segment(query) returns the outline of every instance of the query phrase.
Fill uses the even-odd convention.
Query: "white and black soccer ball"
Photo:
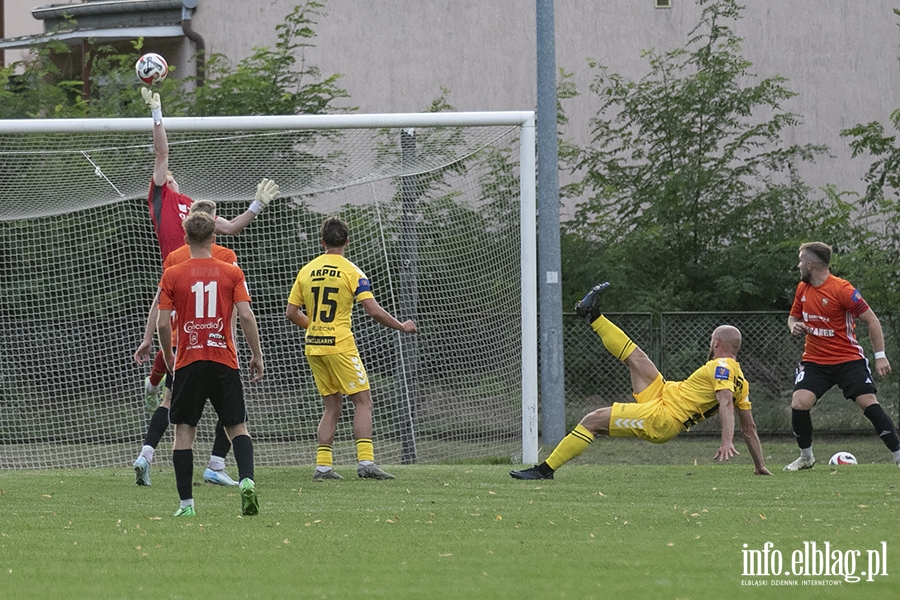
[[[141,56],[138,60],[135,67],[137,76],[142,82],[149,85],[165,79],[169,69],[166,60],[160,55],[156,53],[148,53]]]
[[[836,453],[830,458],[829,463],[831,465],[854,465],[858,464],[856,457],[852,454],[845,451],[841,451]]]

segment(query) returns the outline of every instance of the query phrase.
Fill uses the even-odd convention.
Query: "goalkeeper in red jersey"
[[[155,160],[153,174],[148,194],[148,206],[151,220],[158,240],[163,262],[173,250],[184,245],[184,233],[180,223],[188,215],[193,199],[180,192],[180,187],[169,169],[169,149],[166,131],[162,121],[161,101],[158,93],[153,93],[149,88],[142,88],[141,92],[144,100],[150,108],[153,121],[153,137]],[[279,189],[273,180],[264,179],[258,184],[255,198],[246,211],[232,220],[216,217],[216,234],[237,235],[278,195]],[[154,360],[150,376],[144,380],[144,400],[149,412],[156,410],[164,393],[162,382],[167,373],[159,351]]]
[[[721,444],[713,456],[721,462],[729,460],[738,453],[733,444],[736,412],[742,435],[755,465],[755,474],[772,475],[766,467],[749,400],[749,386],[736,359],[741,343],[740,330],[727,324],[716,328],[711,337],[708,361],[683,382],[666,381],[646,354],[620,329],[600,313],[599,298],[610,284],[604,283],[593,287],[576,306],[576,313],[587,318],[609,352],[629,367],[635,402],[619,403],[590,412],[556,447],[545,461],[531,468],[511,471],[510,475],[517,479],[553,479],[554,472],[564,464],[584,452],[597,435],[638,438],[655,443],[665,443],[694,425],[718,413],[721,421]]]

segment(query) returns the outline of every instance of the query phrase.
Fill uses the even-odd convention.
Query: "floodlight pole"
[[[565,409],[564,364],[562,337],[562,310],[558,162],[557,106],[555,44],[554,0],[536,0],[537,96],[536,120],[537,126],[538,274],[540,329],[540,374],[542,439],[547,445],[554,446],[565,436]]]

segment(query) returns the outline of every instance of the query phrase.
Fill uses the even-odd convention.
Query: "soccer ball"
[[[835,453],[830,459],[829,462],[830,465],[854,465],[858,464],[856,457],[848,452],[843,451]]]
[[[138,78],[145,84],[151,84],[164,79],[168,73],[168,65],[165,59],[161,55],[154,53],[147,53],[140,57],[136,64],[136,73]]]

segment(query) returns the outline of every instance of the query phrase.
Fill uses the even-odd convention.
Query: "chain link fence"
[[[791,435],[791,399],[795,370],[802,354],[803,340],[789,334],[786,312],[674,312],[661,314],[641,313],[607,313],[607,317],[627,333],[654,361],[667,380],[683,380],[707,360],[711,333],[718,325],[729,324],[741,329],[743,341],[738,360],[749,383],[754,417],[760,432]],[[601,341],[586,322],[568,312],[563,318],[567,428],[572,428],[587,412],[619,402],[633,402],[628,368],[606,351]],[[813,422],[816,432],[826,434],[871,433],[873,428],[854,402],[844,399],[839,389],[833,388],[821,399],[813,410]],[[896,422],[900,408],[897,376],[890,375],[877,383],[879,401]],[[719,434],[719,420],[714,418],[701,423],[691,430],[691,434]],[[871,346],[864,324],[860,323],[856,332],[873,365]]]

